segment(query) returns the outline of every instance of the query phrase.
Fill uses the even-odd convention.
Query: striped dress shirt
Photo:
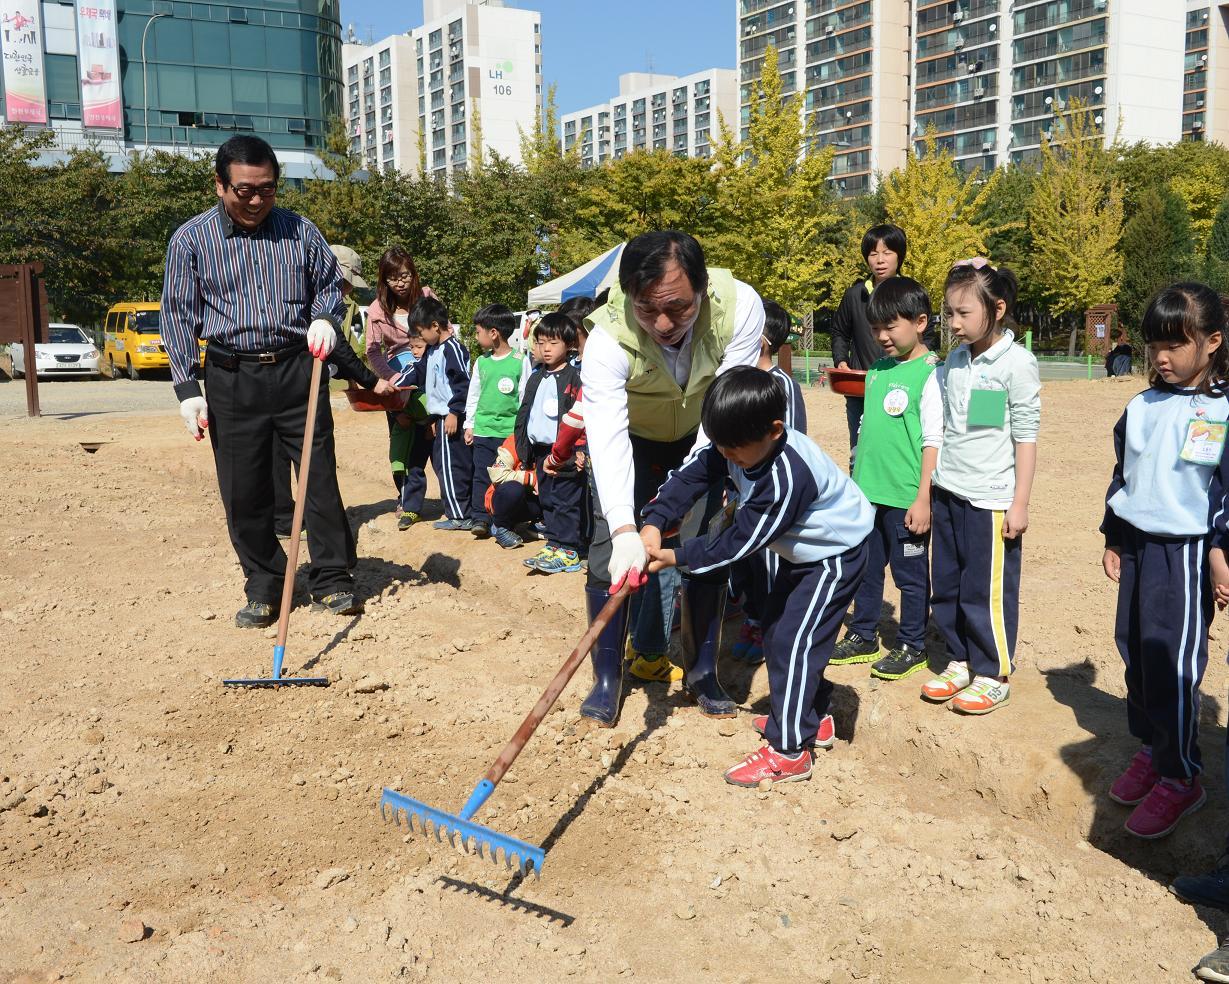
[[[195,371],[199,361],[198,339],[217,342],[239,352],[266,352],[303,342],[312,319],[325,318],[338,329],[345,317],[338,263],[321,233],[310,220],[276,206],[257,229],[249,231],[233,223],[220,204],[188,221],[173,234],[168,245],[161,309],[161,336],[168,353],[176,397],[180,400],[202,395]]]

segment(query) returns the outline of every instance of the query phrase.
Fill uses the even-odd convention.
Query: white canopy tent
[[[592,297],[617,282],[619,263],[625,243],[618,245],[578,268],[531,289],[528,294],[528,305],[530,309],[545,305],[557,305],[573,297],[583,296]]]

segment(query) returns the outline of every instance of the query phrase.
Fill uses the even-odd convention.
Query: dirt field
[[[359,587],[370,596],[366,616],[345,621],[299,609],[292,622],[286,665],[329,675],[331,689],[233,692],[220,679],[268,671],[272,634],[232,628],[243,587],[226,535],[208,448],[186,439],[168,391],[165,415],[5,421],[0,428],[5,528],[0,535],[0,742],[0,981],[610,980],[893,982],[1180,982],[1213,942],[1221,918],[1176,902],[1164,888],[1172,876],[1213,862],[1227,827],[1223,773],[1226,676],[1224,622],[1217,622],[1203,712],[1210,804],[1169,840],[1145,846],[1120,829],[1126,814],[1103,791],[1132,752],[1111,629],[1114,591],[1100,570],[1099,519],[1111,462],[1110,432],[1132,383],[1046,383],[1040,467],[1026,547],[1019,667],[1011,706],[985,719],[964,719],[918,700],[919,679],[876,686],[863,667],[836,668],[838,747],[820,755],[813,780],[763,794],[726,786],[721,771],[758,744],[746,713],[733,725],[706,720],[665,685],[630,688],[618,729],[591,732],[577,724],[588,675],[583,670],[481,817],[494,827],[549,848],[543,879],[522,881],[380,820],[376,806],[382,785],[455,811],[582,631],[581,576],[526,577],[517,553],[424,527],[397,533],[383,455],[384,420],[337,409],[343,491],[359,535]],[[811,434],[843,460],[845,417],[838,396],[809,393]],[[764,670],[730,683],[748,711],[767,704]],[[363,676],[387,688],[356,693]],[[78,441],[110,441],[90,456]]]

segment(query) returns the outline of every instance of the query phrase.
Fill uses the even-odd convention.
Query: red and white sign
[[[123,130],[123,118],[117,43],[116,38],[116,14],[114,0],[78,0],[77,7],[78,61],[81,79],[83,125],[88,128]]]
[[[47,124],[48,116],[43,52],[44,47],[39,0],[0,0],[0,53],[3,59],[3,73],[5,93],[5,115],[9,123],[32,124]]]

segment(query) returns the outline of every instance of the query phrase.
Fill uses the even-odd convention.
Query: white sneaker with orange
[[[1010,685],[993,677],[979,676],[973,679],[972,683],[955,695],[950,706],[953,711],[973,715],[983,715],[991,712],[1009,701],[1010,695]]]
[[[921,690],[921,696],[925,699],[932,702],[941,703],[951,699],[972,683],[971,676],[967,664],[952,660],[941,674],[925,683]]]

